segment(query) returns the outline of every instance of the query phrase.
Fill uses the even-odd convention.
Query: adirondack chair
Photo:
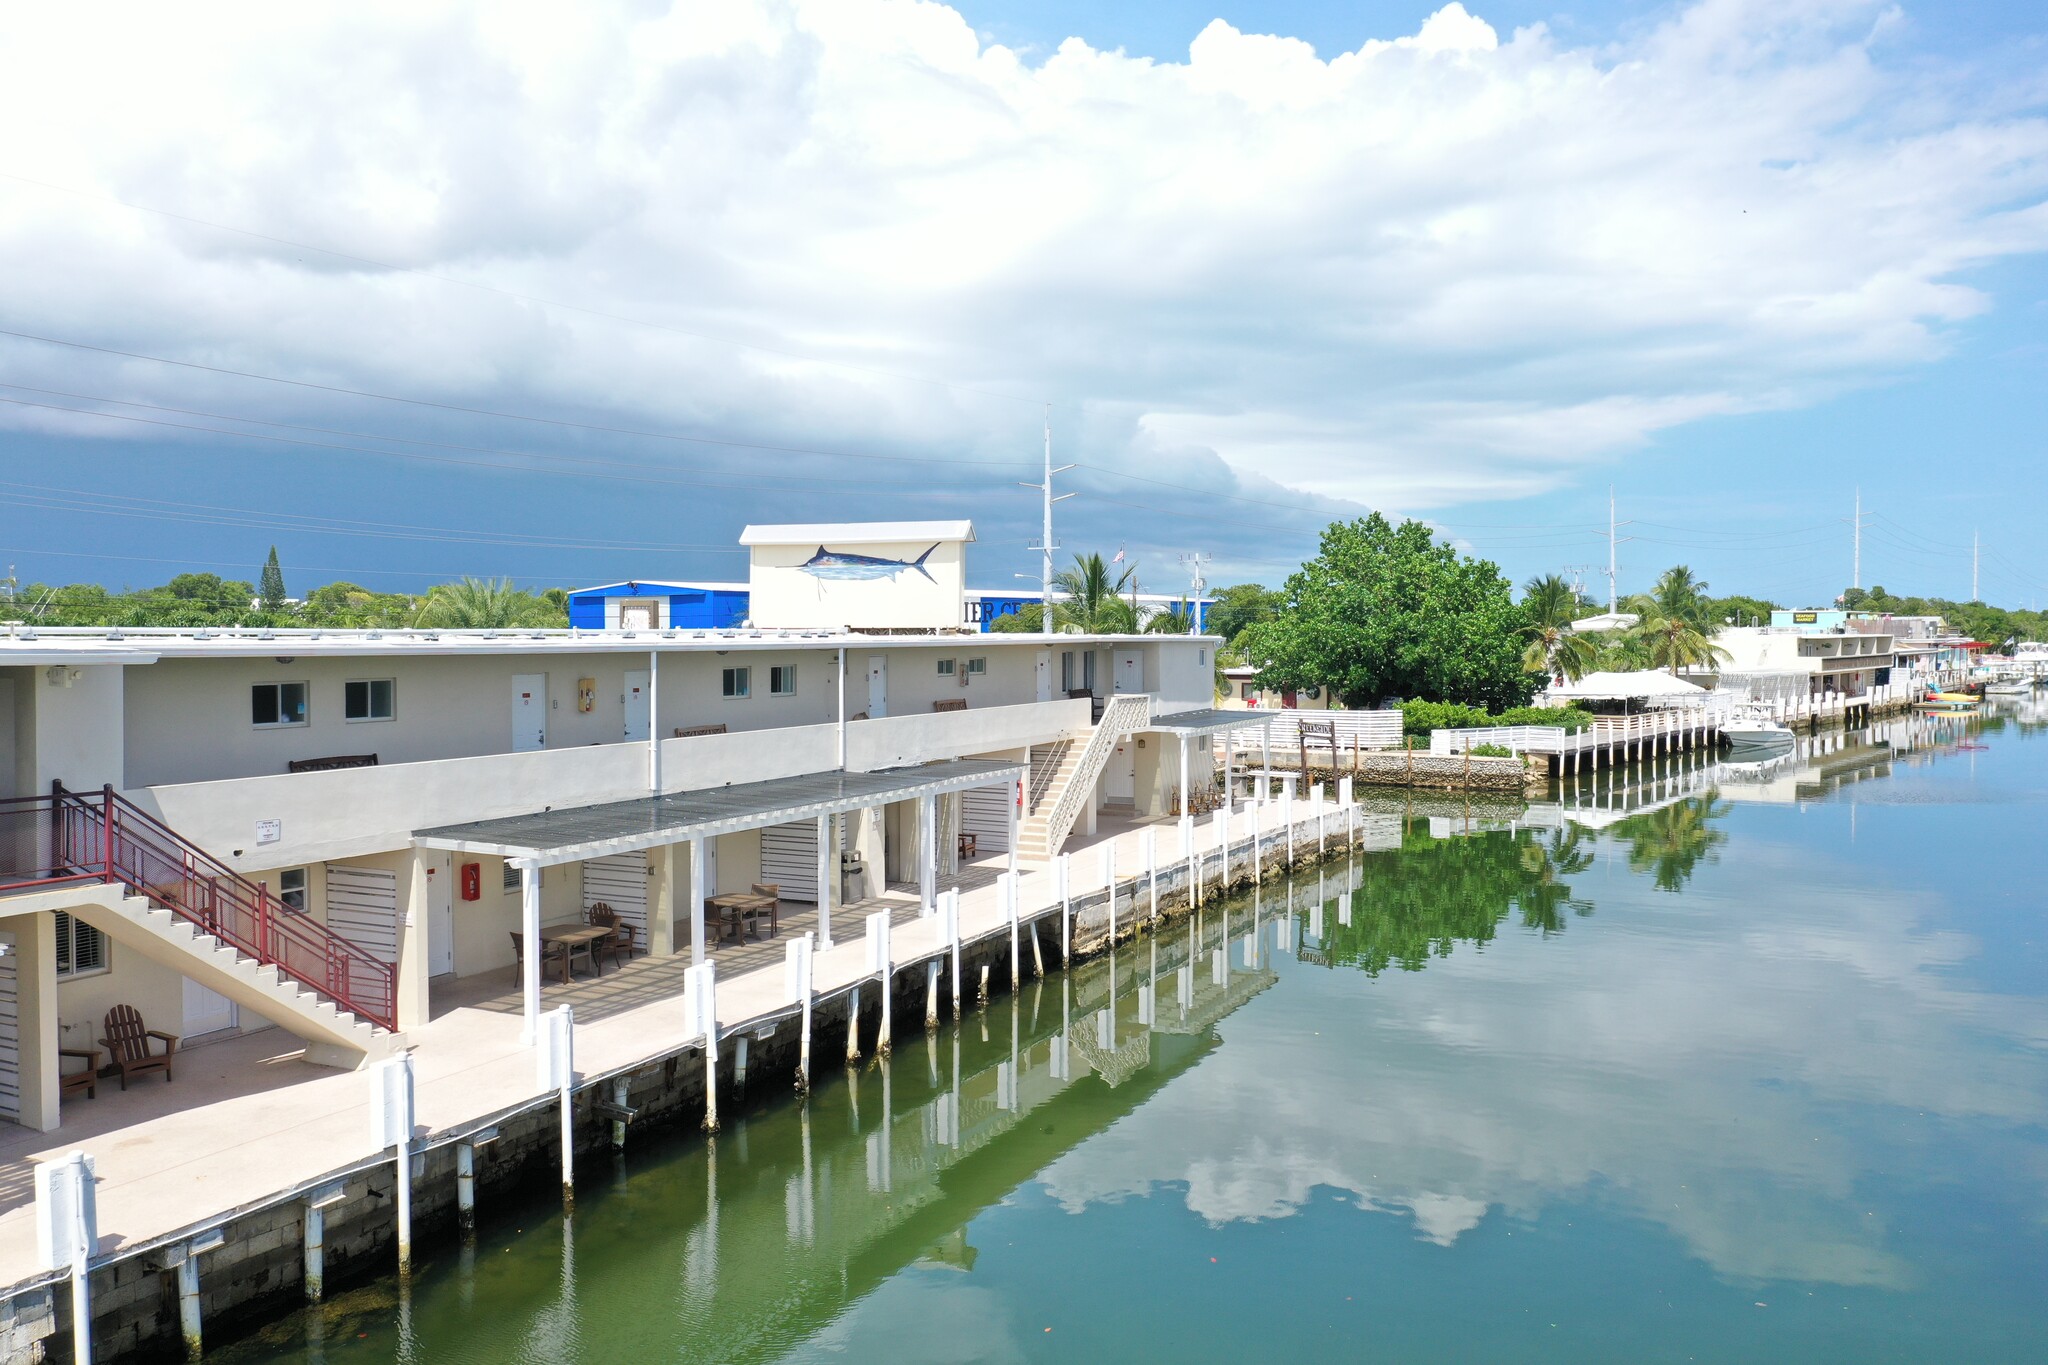
[[[125,1090],[130,1076],[161,1072],[168,1083],[172,1080],[172,1060],[180,1037],[161,1031],[148,1029],[138,1010],[123,1003],[110,1009],[104,1019],[105,1036],[100,1041],[119,1070],[122,1089]],[[157,1040],[164,1046],[161,1052],[155,1051],[150,1040]]]
[[[603,902],[594,902],[587,911],[588,922],[593,925],[609,928],[613,935],[602,943],[612,955],[616,966],[630,961],[637,948],[637,927],[625,920],[614,908]]]

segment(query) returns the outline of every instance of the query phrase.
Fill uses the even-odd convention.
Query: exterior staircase
[[[84,886],[67,898],[64,910],[103,932],[121,946],[177,972],[303,1039],[307,1061],[352,1070],[404,1050],[406,1038],[341,1008],[334,1001],[284,975],[277,963],[262,963],[148,897],[132,893],[123,886]]]
[[[9,827],[23,835],[32,827],[39,867],[0,879],[0,891],[33,894],[50,909],[72,913],[125,945],[297,1034],[307,1042],[308,1060],[351,1068],[402,1049],[405,1039],[396,1029],[397,969],[319,921],[280,905],[266,886],[249,880],[108,788],[92,793],[69,792],[58,784],[50,795],[0,802]]]
[[[1152,698],[1147,693],[1116,695],[1108,699],[1101,718],[1084,739],[1076,737],[1033,749],[1029,810],[1019,825],[1017,853],[1022,861],[1049,862],[1057,855],[1092,795],[1111,754],[1121,740],[1150,723]]]

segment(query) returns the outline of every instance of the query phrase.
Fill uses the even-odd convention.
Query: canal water
[[[2048,1359],[2048,861],[2048,727],[2013,715],[1960,725],[1902,722],[1761,767],[1674,760],[1655,772],[1611,774],[1524,806],[1391,797],[1367,825],[1371,852],[1039,983],[928,1039],[914,1029],[890,1062],[822,1083],[807,1105],[763,1094],[717,1140],[639,1135],[622,1160],[584,1164],[573,1221],[548,1197],[489,1216],[472,1246],[433,1248],[409,1290],[374,1283],[213,1354],[228,1361],[424,1362],[1489,1361],[2012,1361]]]

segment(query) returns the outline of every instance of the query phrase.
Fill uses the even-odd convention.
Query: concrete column
[[[676,845],[662,845],[648,852],[651,873],[648,890],[648,937],[650,956],[671,956],[676,950],[676,912],[678,899],[677,888],[679,851]]]
[[[1190,796],[1190,749],[1189,736],[1182,734],[1179,738],[1179,767],[1180,813],[1184,815],[1191,813]]]
[[[700,964],[705,960],[706,946],[705,942],[704,903],[707,893],[705,882],[704,847],[705,840],[700,837],[689,839],[689,894],[685,912],[689,918],[692,965]]]
[[[833,946],[830,920],[832,903],[837,894],[838,854],[834,833],[834,817],[826,815],[817,817],[817,861],[819,928],[818,948],[829,949]]]
[[[917,804],[919,845],[918,858],[921,914],[931,914],[935,905],[937,870],[937,830],[938,818],[936,796],[928,794],[919,799]]]
[[[451,877],[452,868],[443,852],[414,848],[408,858],[398,930],[397,990],[396,1007],[398,1029],[407,1030],[426,1024],[430,1016],[430,932],[431,904],[434,879]],[[445,889],[445,894],[453,895],[453,887]]]
[[[60,1029],[55,953],[54,916],[46,913],[22,915],[0,920],[0,943],[11,937],[6,949],[16,960],[19,1060],[19,1109],[21,1126],[38,1131],[54,1131],[60,1123]]]
[[[1007,860],[1008,870],[1014,877],[1019,871],[1019,853],[1018,846],[1020,834],[1019,792],[1021,791],[1021,778],[1012,781],[1008,786],[1006,800],[1008,852]]]

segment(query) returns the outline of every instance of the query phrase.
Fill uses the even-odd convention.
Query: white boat
[[[1756,705],[1738,706],[1719,727],[1720,740],[1732,749],[1753,749],[1790,747],[1794,738],[1793,732],[1776,718],[1767,707]]]
[[[2002,677],[1987,683],[1984,690],[1987,696],[2020,696],[2031,695],[2034,686],[2031,679],[2015,677]]]

